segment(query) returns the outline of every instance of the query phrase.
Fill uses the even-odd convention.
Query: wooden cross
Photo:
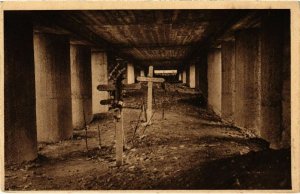
[[[149,66],[149,68],[148,77],[137,77],[137,80],[141,82],[148,82],[148,87],[147,104],[147,120],[146,125],[150,125],[151,124],[152,110],[152,106],[153,88],[153,82],[159,82],[161,83],[165,81],[164,78],[157,78],[153,77],[153,66]]]
[[[136,90],[141,89],[141,85],[140,83],[134,84],[122,84],[122,78],[118,78],[120,79],[117,79],[115,84],[102,85],[98,85],[97,88],[100,91],[105,91],[114,92],[114,99],[108,99],[102,100],[101,99],[100,104],[105,105],[111,105],[110,109],[113,109],[117,115],[115,115],[116,129],[116,165],[120,167],[123,163],[123,150],[125,143],[125,139],[123,121],[123,112],[122,110],[123,106],[122,91],[125,90]]]

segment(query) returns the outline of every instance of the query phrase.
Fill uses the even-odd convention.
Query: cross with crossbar
[[[148,77],[137,77],[137,80],[141,82],[148,82],[148,86],[147,103],[147,120],[146,125],[150,125],[151,123],[152,112],[152,108],[153,90],[153,82],[157,82],[161,83],[165,81],[164,78],[159,78],[153,77],[153,66],[149,66],[149,68]]]

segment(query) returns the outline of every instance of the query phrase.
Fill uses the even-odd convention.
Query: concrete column
[[[145,76],[145,74],[144,70],[141,70],[140,72],[140,76],[143,77]]]
[[[221,49],[217,48],[210,50],[208,54],[208,60],[207,58],[208,64],[207,76],[208,84],[208,104],[217,115],[221,115],[221,94],[222,80],[221,75],[222,77],[221,60]]]
[[[70,50],[71,72],[71,82],[72,104],[72,113],[73,129],[80,129],[84,128],[85,124],[90,122],[92,119],[92,92],[91,69],[91,51],[89,47],[82,45],[71,45]]]
[[[134,68],[134,83],[135,81],[139,75],[139,73],[140,73],[138,68]]]
[[[237,126],[245,128],[259,135],[260,102],[260,62],[259,39],[259,35],[257,29],[248,29],[237,32],[235,36],[236,44],[236,54],[235,85],[236,94],[235,97],[235,104],[234,121]]]
[[[283,59],[282,80],[282,93],[281,91],[282,98],[281,102],[282,106],[282,111],[281,115],[282,119],[282,126],[283,128],[281,140],[281,147],[291,147],[291,49],[290,24],[290,18],[289,13],[285,13],[282,17],[283,19],[283,31],[284,29],[283,36],[283,56],[282,61]],[[288,10],[285,10],[285,12],[288,12]]]
[[[97,51],[93,51],[91,56],[92,62],[92,111],[94,115],[100,113],[107,112],[108,110],[108,105],[101,105],[100,102],[102,100],[108,99],[109,95],[109,93],[105,91],[98,91],[96,87],[100,84],[108,84],[108,70],[107,55],[105,52]]]
[[[73,133],[72,120],[71,94],[70,63],[70,53],[69,38],[64,35],[37,33],[34,34],[34,43],[36,86],[36,103],[37,125],[37,133],[38,141],[45,142],[55,142],[66,139],[71,138]]]
[[[127,82],[128,84],[132,84],[135,83],[135,80],[134,67],[132,63],[127,63]]]
[[[178,73],[179,82],[180,81],[182,81],[182,73]]]
[[[222,42],[222,46],[221,50],[222,54],[222,118],[223,118],[228,121],[232,122],[233,120],[235,96],[235,42],[233,41],[228,41],[226,42]]]
[[[208,79],[207,72],[207,64],[208,66],[207,59],[208,58],[207,55],[208,55],[206,51],[203,51],[201,54],[199,62],[199,89],[201,93],[204,97],[206,100],[208,97],[208,84],[207,77]]]
[[[186,78],[186,83],[189,87],[190,83],[190,73],[189,66],[187,66],[186,68],[185,66]]]
[[[186,70],[184,69],[182,73],[182,80],[183,84],[186,84],[187,83]]]
[[[196,84],[196,69],[195,64],[190,64],[189,67],[189,87],[191,88],[195,88]]]
[[[285,103],[290,97],[287,95],[282,96],[282,90],[285,94],[286,89],[283,90],[283,86],[286,87],[286,83],[290,84],[289,83],[288,79],[285,78],[289,77],[289,72],[285,71],[285,75],[283,74],[284,58],[284,15],[280,13],[276,12],[271,12],[263,18],[261,28],[261,75],[262,73],[261,80],[261,136],[265,139],[271,143],[271,148],[279,148],[281,147],[280,143],[283,131],[284,131],[282,120],[282,116],[286,116],[291,117],[287,110],[284,115],[282,114]],[[287,80],[284,84],[283,79]]]
[[[4,111],[5,151],[5,164],[18,163],[35,159],[37,155],[36,118],[35,107],[35,93],[34,66],[33,43],[33,30],[31,22],[27,15],[23,14],[7,13],[4,14],[4,82]]]
[[[195,88],[198,89],[200,88],[199,84],[200,85],[199,81],[200,83],[199,72],[199,64],[196,64],[195,67]]]

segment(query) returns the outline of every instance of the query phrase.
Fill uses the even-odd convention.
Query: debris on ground
[[[222,122],[220,118],[206,108],[204,99],[198,92],[179,83],[165,85],[166,91],[158,84],[154,84],[154,107],[155,113],[152,123],[143,134],[143,127],[139,121],[141,103],[146,102],[146,94],[147,90],[145,84],[140,91],[126,92],[125,105],[132,108],[124,108],[124,127],[126,134],[127,149],[123,152],[124,165],[117,167],[115,157],[115,125],[111,114],[100,114],[90,123],[87,135],[89,151],[85,147],[85,130],[76,130],[72,139],[57,143],[39,144],[39,157],[34,161],[16,165],[6,166],[5,171],[5,190],[12,190],[110,190],[167,189],[291,189],[290,149],[280,150],[271,150],[267,142],[258,138],[248,136],[239,129]],[[101,128],[101,147],[99,147],[98,128]],[[134,130],[137,125],[135,135]]]

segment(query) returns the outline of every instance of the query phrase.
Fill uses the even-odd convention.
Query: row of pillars
[[[188,85],[191,88],[197,88],[198,86],[199,80],[197,74],[197,67],[195,63],[188,65],[186,69],[185,67],[182,71],[178,72],[178,80],[184,84]]]
[[[100,113],[108,111],[108,105],[100,105],[100,100],[108,99],[108,92],[101,92],[96,89],[99,84],[108,84],[108,62],[106,53],[102,51],[94,50],[85,45],[70,44],[69,36],[61,34],[34,32],[33,25],[30,17],[25,14],[15,14],[5,13],[5,39],[4,43],[5,49],[5,61],[4,65],[5,71],[5,121],[4,125],[5,129],[5,163],[17,163],[28,160],[31,160],[37,157],[37,142],[56,142],[71,138],[73,134],[73,129],[81,129],[92,120],[94,116]],[[127,77],[128,83],[134,82],[134,69],[132,64],[128,64],[127,72]]]
[[[237,31],[232,39],[221,43],[218,48],[212,48],[202,54],[200,59],[197,65],[189,65],[181,72],[180,79],[192,88],[198,88],[207,99],[208,103],[212,110],[224,120],[229,122],[238,127],[248,130],[269,142],[272,148],[278,148],[290,146],[291,117],[290,112],[290,39],[289,18],[288,13],[277,13],[273,12],[265,15],[261,18],[261,28],[245,29]]]

